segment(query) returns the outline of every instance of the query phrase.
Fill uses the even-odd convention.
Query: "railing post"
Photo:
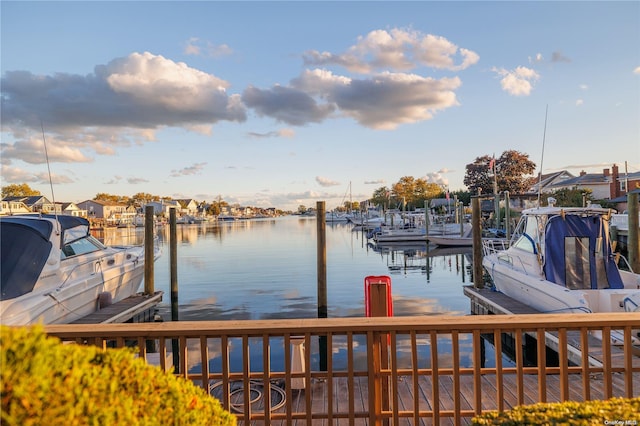
[[[369,381],[373,393],[368,396],[374,400],[370,402],[372,424],[389,426],[389,419],[383,419],[382,411],[388,411],[390,406],[390,388],[389,377],[383,374],[383,370],[389,370],[389,333],[375,332],[371,344],[373,348],[370,361],[372,367],[369,372],[370,376]],[[365,278],[365,313],[367,317],[388,317],[393,316],[393,310],[391,292],[391,278],[387,276],[370,276]]]

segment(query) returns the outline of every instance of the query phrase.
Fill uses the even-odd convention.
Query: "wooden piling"
[[[628,250],[629,262],[633,271],[637,273],[640,272],[640,253],[639,216],[638,193],[629,192],[627,195],[628,215]]]
[[[146,295],[153,295],[155,291],[154,288],[154,212],[154,206],[145,206],[145,222],[144,245],[145,250],[144,279],[144,291]]]
[[[318,201],[317,204],[317,265],[317,288],[318,318],[327,318],[328,311],[327,304],[327,274],[326,269],[327,265],[326,248],[326,226],[325,201]],[[320,371],[326,371],[327,367],[327,340],[326,336],[319,336],[319,367]]]
[[[176,209],[171,207],[169,217],[169,224],[170,268],[171,306],[171,321],[179,321],[178,285],[177,274],[177,228]],[[180,373],[180,354],[179,341],[176,339],[172,339],[172,350],[174,371]]]
[[[480,198],[478,195],[471,198],[472,210],[472,233],[473,255],[473,277],[474,287],[479,288],[484,288],[483,276],[482,257],[483,257],[482,250],[482,244]]]

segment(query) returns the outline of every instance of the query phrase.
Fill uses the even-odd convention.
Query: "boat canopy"
[[[0,255],[1,259],[0,284],[0,300],[6,300],[21,296],[32,291],[49,256],[52,246],[49,238],[53,229],[53,223],[49,221],[28,219],[17,217],[8,217],[0,219]]]
[[[547,280],[573,290],[578,289],[623,289],[623,285],[621,277],[613,256],[610,243],[608,222],[600,215],[586,215],[567,214],[551,216],[546,225],[544,254],[545,258],[544,271]]]

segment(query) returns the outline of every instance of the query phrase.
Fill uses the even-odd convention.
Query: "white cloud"
[[[448,169],[441,169],[440,171],[436,172],[428,172],[426,175],[425,180],[429,183],[434,183],[440,185],[448,185],[449,181],[447,177],[442,175],[448,173]]]
[[[269,90],[250,88],[243,93],[243,100],[247,106],[255,109],[261,115],[269,116],[292,125],[297,125],[324,120],[335,113],[354,118],[359,124],[375,129],[393,129],[404,123],[412,123],[430,119],[435,112],[458,105],[455,91],[461,84],[459,77],[436,79],[410,74],[385,72],[366,79],[353,79],[335,74],[326,70],[306,70],[287,87],[277,85]]]
[[[378,179],[376,180],[372,180],[364,181],[364,184],[367,185],[383,185],[385,184],[385,180],[383,179]]]
[[[276,137],[281,138],[291,138],[295,137],[295,131],[290,128],[283,128],[281,129],[264,133],[253,132],[249,132],[248,135],[253,138],[272,138]]]
[[[577,105],[575,106],[582,106],[584,104],[584,100],[582,99],[577,99],[575,104]]]
[[[579,88],[582,90],[588,90],[588,88],[589,88],[587,84],[583,84],[579,85]]]
[[[533,82],[537,81],[540,77],[536,71],[526,67],[520,66],[513,70],[509,70],[502,68],[492,68],[492,71],[503,77],[500,82],[503,90],[514,96],[528,96],[531,92],[533,88]]]
[[[177,170],[172,170],[170,176],[175,177],[194,175],[200,174],[204,167],[208,163],[203,162],[201,163],[194,163],[193,165]]]
[[[533,63],[539,63],[544,62],[544,59],[542,54],[541,53],[537,53],[533,58],[531,57],[529,57],[529,63],[535,64]]]
[[[26,71],[7,71],[1,81],[3,100],[2,123],[3,131],[12,136],[16,143],[3,144],[2,154],[33,161],[28,153],[19,153],[22,144],[29,142],[30,134],[39,134],[42,122],[49,139],[63,141],[69,152],[59,154],[53,161],[88,161],[90,151],[104,156],[115,153],[114,147],[146,142],[155,138],[154,130],[168,125],[206,133],[212,124],[219,121],[246,121],[246,111],[238,95],[229,95],[226,90],[231,85],[222,79],[160,56],[146,52],[132,54],[95,67],[94,74],[74,75],[59,73],[48,76],[35,75]]]
[[[340,183],[336,181],[334,181],[328,178],[320,176],[316,176],[315,180],[320,186],[327,187],[340,185]]]
[[[636,67],[633,71],[634,74],[640,74],[640,66]]]
[[[386,70],[407,71],[420,66],[457,71],[465,69],[479,61],[479,55],[473,51],[465,48],[460,48],[450,41],[443,37],[430,34],[424,34],[419,31],[394,28],[390,30],[375,30],[370,32],[365,36],[359,36],[356,44],[348,48],[346,52],[338,54],[313,50],[307,52],[302,56],[306,65],[318,66],[339,65],[352,72],[363,73],[370,73],[376,70]]]

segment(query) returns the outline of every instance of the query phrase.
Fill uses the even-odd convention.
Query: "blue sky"
[[[1,1],[2,185],[24,182],[50,196],[41,125],[44,129],[56,201],[83,201],[101,193],[128,195],[142,193],[210,201],[219,197],[231,203],[291,209],[325,200],[329,210],[348,199],[365,200],[380,186],[390,186],[406,175],[462,189],[465,166],[478,157],[514,149],[527,154],[546,173],[559,170],[599,172],[615,163],[631,172],[640,171],[640,2],[25,2]],[[542,151],[546,107],[548,112],[544,157]]]

